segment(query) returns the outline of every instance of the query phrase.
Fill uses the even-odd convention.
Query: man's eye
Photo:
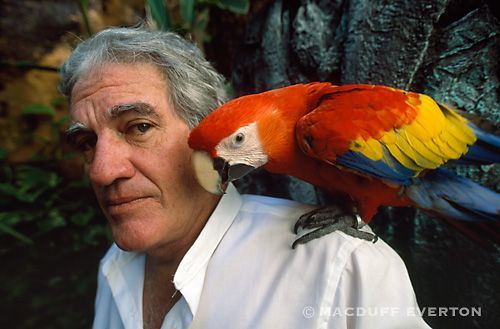
[[[97,142],[97,136],[93,134],[92,135],[78,136],[74,138],[70,139],[70,145],[76,150],[83,153],[88,152],[94,149]]]
[[[139,135],[143,135],[144,134],[151,128],[152,128],[152,125],[148,123],[138,123],[133,125],[129,128],[131,133]]]

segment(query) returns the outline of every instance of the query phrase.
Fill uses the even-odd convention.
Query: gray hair
[[[59,86],[60,92],[69,97],[76,82],[91,71],[111,63],[150,63],[156,66],[164,76],[167,82],[168,90],[167,95],[176,112],[186,123],[190,128],[194,127],[211,111],[224,103],[227,99],[223,76],[216,72],[212,66],[203,56],[201,52],[195,45],[172,32],[150,31],[143,28],[121,28],[113,27],[101,31],[78,45],[60,69],[61,80]]]

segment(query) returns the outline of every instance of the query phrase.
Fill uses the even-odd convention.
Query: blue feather
[[[487,164],[500,163],[500,137],[486,132],[482,130],[473,124],[469,122],[468,125],[473,131],[477,138],[477,140],[473,145],[469,146],[469,151],[459,159],[453,162],[461,164],[477,164],[475,165]]]
[[[405,194],[420,207],[427,210],[436,212],[446,217],[452,217],[460,220],[469,221],[500,221],[500,194],[488,189],[473,182],[443,169],[439,168],[432,171],[428,171],[422,176],[417,178],[413,184],[405,188]]]
[[[389,163],[382,160],[376,161],[372,160],[360,153],[351,150],[337,157],[335,162],[344,167],[358,171],[361,173],[369,175],[387,181],[403,185],[407,185],[412,183],[412,179],[415,175],[415,172],[405,167],[394,159],[386,152],[385,160],[393,160]]]

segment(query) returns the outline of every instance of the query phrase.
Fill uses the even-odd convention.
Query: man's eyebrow
[[[156,112],[152,106],[146,103],[140,102],[135,103],[119,104],[109,109],[107,114],[110,119],[115,119],[122,115],[131,111],[141,115],[147,116],[152,118],[158,120],[160,119],[160,115]],[[90,132],[92,131],[88,126],[81,122],[73,122],[70,126],[66,131],[66,139],[70,144],[75,141],[75,137],[81,133]]]
[[[126,113],[134,112],[140,115],[151,117],[158,120],[161,119],[159,115],[151,105],[146,103],[140,102],[135,102],[137,103],[121,104],[114,106],[108,110],[108,114],[110,119],[115,119],[122,115]]]
[[[66,137],[66,142],[70,144],[71,145],[73,145],[75,141],[75,137],[79,134],[83,132],[90,132],[91,130],[84,124],[80,122],[73,122],[66,131],[65,133]]]
[[[89,128],[84,124],[80,122],[73,122],[66,131],[66,135],[71,135],[83,130],[89,130]]]

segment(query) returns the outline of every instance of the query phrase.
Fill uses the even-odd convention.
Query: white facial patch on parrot
[[[243,164],[257,168],[265,165],[268,161],[268,157],[264,150],[258,133],[257,124],[255,122],[251,124],[240,128],[234,133],[222,140],[216,147],[217,156],[226,160],[229,165]]]

